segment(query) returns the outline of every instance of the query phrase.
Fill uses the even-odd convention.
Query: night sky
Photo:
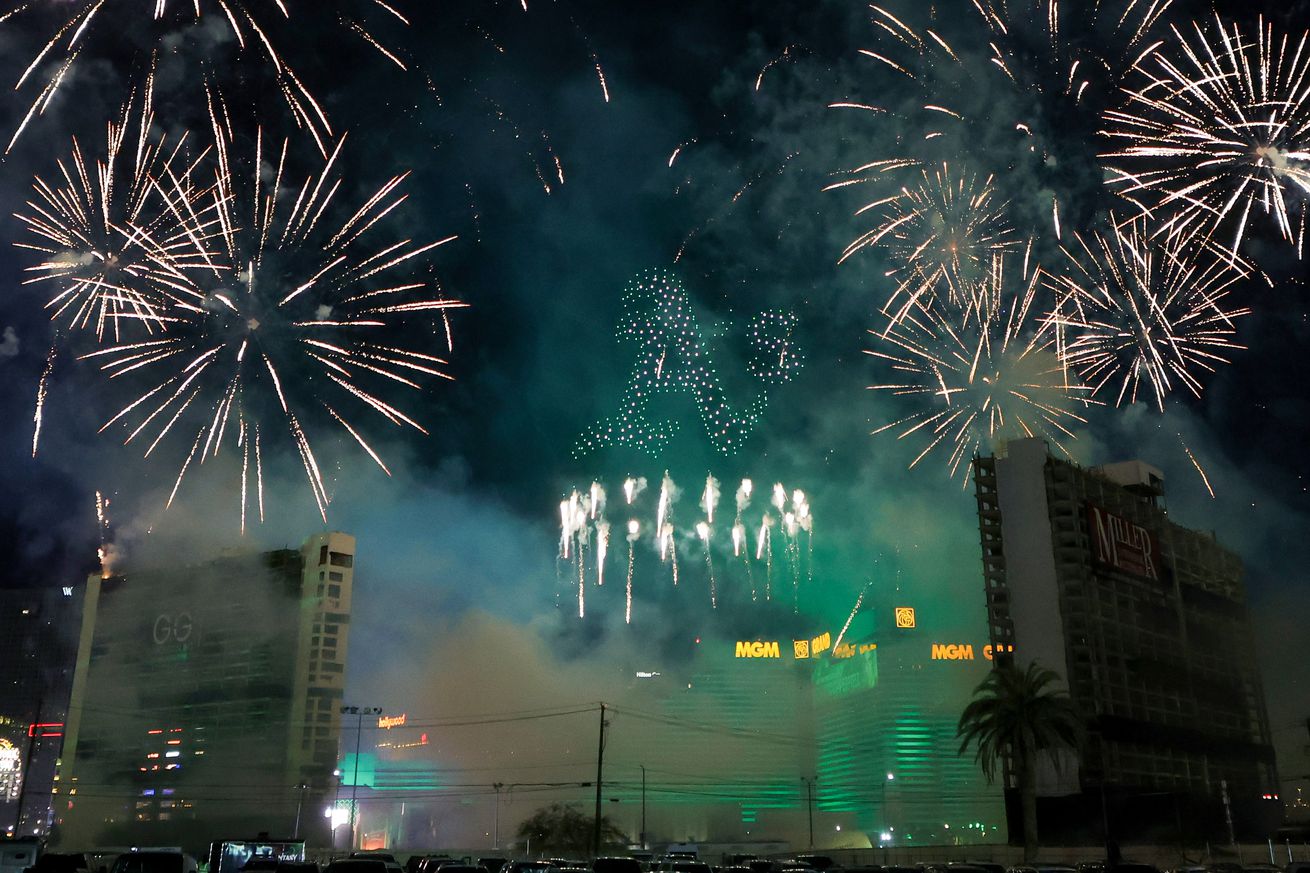
[[[1111,202],[1097,175],[1097,120],[996,78],[957,80],[953,103],[968,110],[967,135],[929,143],[907,121],[925,99],[857,50],[880,44],[863,2],[615,3],[406,3],[407,29],[363,1],[323,3],[362,20],[411,67],[401,72],[312,2],[270,30],[279,49],[347,137],[344,193],[357,200],[401,170],[414,171],[391,235],[459,239],[433,252],[431,279],[472,308],[452,314],[454,381],[400,396],[432,432],[426,439],[362,418],[395,475],[388,480],[352,442],[321,428],[330,493],[329,526],[360,537],[350,682],[404,709],[436,686],[423,667],[452,639],[486,647],[526,632],[524,656],[559,658],[557,676],[505,694],[563,703],[598,699],[582,682],[605,644],[628,646],[613,615],[579,624],[558,601],[556,503],[571,488],[668,471],[693,495],[708,470],[724,482],[725,503],[741,475],[805,489],[815,510],[818,590],[803,606],[815,623],[839,621],[865,583],[975,600],[979,628],[983,610],[974,499],[938,454],[907,470],[924,443],[870,432],[910,411],[915,403],[865,389],[890,374],[863,350],[875,347],[888,267],[874,248],[837,265],[842,248],[871,225],[853,212],[873,197],[867,188],[821,191],[844,170],[909,150],[994,175],[1018,225],[1049,237],[1050,191],[1067,201],[1066,224],[1090,226]],[[53,375],[40,453],[31,458],[33,398],[53,337],[42,286],[24,286],[21,212],[35,174],[51,176],[74,135],[93,154],[149,47],[165,46],[157,83],[156,128],[205,134],[203,80],[223,88],[239,126],[290,134],[302,166],[313,166],[313,143],[292,128],[258,52],[238,52],[223,28],[208,23],[166,35],[131,3],[133,11],[94,34],[68,83],[0,165],[0,416],[2,585],[59,585],[96,567],[95,491],[111,495],[111,547],[126,565],[227,549],[293,545],[322,526],[289,443],[268,457],[269,520],[240,537],[232,451],[186,480],[172,509],[161,511],[190,440],[170,439],[150,459],[95,432],[123,400],[119,389],[65,353]],[[1310,619],[1307,384],[1303,362],[1310,343],[1304,266],[1263,222],[1245,248],[1275,283],[1243,282],[1233,295],[1254,313],[1241,321],[1232,362],[1207,375],[1200,400],[1175,390],[1163,414],[1148,403],[1091,409],[1069,451],[1087,465],[1139,457],[1165,470],[1169,513],[1184,526],[1212,530],[1243,557],[1283,777],[1304,773],[1302,721],[1310,707],[1299,642]],[[583,429],[616,411],[632,360],[614,338],[625,284],[641,270],[673,270],[689,293],[729,397],[743,404],[753,390],[743,333],[752,316],[769,309],[795,313],[802,370],[775,390],[747,447],[729,459],[715,456],[690,402],[667,401],[681,428],[666,454],[654,458],[615,448],[576,461],[571,452]],[[14,82],[58,20],[65,3],[0,24],[0,82]],[[966,0],[935,7],[934,22],[964,52],[984,52],[986,40]],[[672,658],[690,600],[646,594],[645,606],[669,618],[648,637]],[[5,142],[35,96],[30,87],[0,99],[0,128]],[[1299,34],[1310,21],[1304,4],[1267,4],[1273,24]],[[414,319],[404,337],[440,353],[445,338]],[[1012,132],[1019,118],[1040,128],[1045,157]],[[1209,15],[1206,4],[1175,0],[1170,21]],[[827,107],[844,100],[891,107],[887,116]],[[1191,450],[1215,489],[1212,500],[1182,445]],[[730,635],[734,617],[697,618]],[[1243,1],[1223,10],[1253,21],[1256,10]],[[1048,237],[1036,246],[1043,263],[1057,261]]]

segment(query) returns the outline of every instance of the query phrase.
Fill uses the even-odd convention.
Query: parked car
[[[45,852],[38,857],[35,864],[31,867],[32,873],[85,873],[89,867],[85,854],[80,853],[67,853]]]
[[[503,870],[502,873],[544,873],[550,869],[551,865],[548,861],[538,860],[522,860],[510,862]]]
[[[392,866],[380,858],[372,857],[361,857],[336,860],[329,863],[323,873],[392,873]]]
[[[815,854],[804,854],[797,856],[796,860],[799,862],[817,870],[823,871],[835,866],[835,862],[830,856]]]
[[[968,867],[978,868],[988,873],[1005,873],[1005,867],[1001,864],[992,862],[970,861],[961,862],[951,862],[947,867],[953,870],[958,870],[961,866]]]
[[[592,873],[644,873],[641,863],[635,859],[628,857],[600,857],[593,860],[591,866]],[[748,869],[745,873],[751,873]]]
[[[477,858],[476,865],[484,867],[490,873],[498,873],[508,863],[508,859],[503,857],[490,856],[490,857]]]
[[[665,869],[672,873],[713,873],[712,868],[708,864],[699,861],[681,860],[670,862]]]
[[[460,864],[448,864],[442,865],[441,869],[442,873],[488,873],[487,868],[479,865],[459,863]]]
[[[446,854],[424,855],[419,865],[419,873],[435,873],[441,867],[448,864],[463,863],[458,860]]]
[[[193,858],[180,852],[174,851],[147,850],[145,851],[128,852],[118,856],[111,869],[111,873],[197,873],[197,863]]]

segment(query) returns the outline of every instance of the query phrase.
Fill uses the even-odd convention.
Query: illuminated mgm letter
[[[933,643],[931,653],[932,660],[974,660],[974,651],[972,645],[946,644]]]
[[[678,427],[676,422],[666,417],[653,417],[648,405],[655,395],[691,395],[698,409],[708,438],[718,452],[727,456],[739,450],[767,407],[769,387],[789,381],[801,364],[791,340],[798,320],[794,314],[767,310],[752,318],[746,330],[749,350],[746,368],[761,389],[745,407],[735,407],[727,399],[706,344],[706,337],[693,312],[688,294],[674,275],[658,269],[639,274],[626,288],[618,339],[633,352],[628,381],[616,415],[595,423],[580,436],[572,452],[577,459],[606,446],[627,445],[658,456]]]
[[[777,641],[765,642],[758,641],[752,642],[739,640],[736,644],[736,658],[769,658],[776,659],[781,657],[780,646]]]

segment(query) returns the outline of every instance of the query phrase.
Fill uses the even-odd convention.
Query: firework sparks
[[[1015,84],[1044,93],[1056,93],[1078,105],[1093,87],[1101,96],[1111,91],[1138,60],[1155,46],[1154,38],[1173,0],[1116,0],[1094,3],[1062,2],[1051,0],[976,0],[971,4],[990,33],[991,63]]]
[[[1216,496],[1208,476],[1196,457],[1183,439],[1181,433],[1178,433],[1179,442],[1189,460],[1197,471],[1209,495],[1213,500]]]
[[[445,359],[402,343],[397,336],[404,324],[467,305],[396,274],[422,264],[428,254],[454,237],[423,243],[407,239],[373,246],[384,219],[404,202],[404,174],[391,178],[359,207],[340,208],[342,180],[335,167],[342,149],[339,142],[322,168],[298,185],[291,184],[287,143],[265,156],[262,132],[255,137],[253,161],[246,163],[233,151],[220,100],[210,96],[215,140],[214,179],[205,203],[198,206],[187,183],[168,173],[159,187],[170,211],[186,225],[205,261],[204,270],[191,270],[168,310],[168,330],[158,338],[121,342],[80,357],[96,364],[113,383],[132,374],[148,386],[113,415],[101,430],[119,423],[127,429],[126,443],[148,441],[148,457],[172,430],[189,427],[196,436],[169,498],[170,505],[192,463],[217,456],[228,432],[235,433],[239,445],[260,422],[279,417],[299,455],[322,517],[330,500],[305,422],[312,416],[336,424],[385,471],[380,458],[352,421],[346,405],[377,414],[393,426],[428,431],[385,397],[379,386],[401,386],[417,394],[427,378],[450,379]],[[341,396],[334,406],[328,395],[339,388]],[[262,476],[255,484],[262,496]]]
[[[714,511],[718,503],[720,495],[720,482],[711,475],[707,475],[705,487],[702,497],[702,507],[706,514],[706,519],[708,523],[712,525],[714,520]]]
[[[280,0],[273,3],[257,3],[247,0],[157,0],[151,3],[134,0],[73,0],[67,3],[9,3],[10,11],[0,14],[0,24],[17,14],[55,15],[52,33],[15,82],[15,91],[32,90],[36,95],[5,149],[9,153],[33,120],[43,114],[73,75],[83,55],[95,52],[87,47],[99,39],[118,47],[127,42],[123,30],[136,28],[148,35],[149,50],[156,54],[182,29],[213,20],[230,33],[240,54],[261,54],[276,80],[276,86],[299,126],[308,131],[325,153],[333,132],[324,108],[279,49],[273,33],[274,22],[290,20],[289,6]],[[360,21],[341,16],[340,23],[401,69],[406,66],[402,59],[372,34]],[[404,15],[384,0],[368,0],[364,8],[378,7],[390,18],[408,24]],[[157,55],[151,54],[149,68],[153,70]],[[276,8],[276,12],[260,12],[261,7]],[[63,11],[55,13],[46,11],[56,5]]]
[[[604,577],[611,537],[623,534],[627,544],[627,563],[623,591],[625,623],[631,624],[643,563],[638,545],[644,530],[650,532],[651,552],[647,566],[665,580],[671,569],[673,588],[689,589],[680,577],[683,570],[696,574],[695,567],[680,567],[679,554],[705,555],[703,571],[711,607],[717,610],[721,600],[749,590],[751,601],[760,600],[753,564],[763,564],[765,575],[763,587],[766,600],[772,597],[775,534],[779,536],[781,584],[790,584],[796,597],[804,583],[813,581],[813,512],[805,492],[778,484],[767,490],[768,506],[759,508],[759,515],[746,519],[753,487],[750,479],[743,479],[737,490],[737,514],[731,519],[717,512],[710,516],[720,494],[720,482],[712,473],[706,476],[707,492],[696,492],[696,505],[705,514],[680,528],[675,523],[681,492],[667,471],[660,478],[661,486],[642,501],[645,479],[630,477],[619,482],[625,496],[621,521],[606,516],[605,485],[595,479],[589,488],[565,491],[558,505],[559,541],[557,552],[557,603],[576,602],[580,618],[591,608],[587,598],[606,597]],[[757,519],[759,523],[757,539],[751,540]],[[650,520],[644,523],[637,520],[648,511]]]
[[[604,568],[607,555],[610,532],[610,525],[605,520],[596,522],[595,529],[597,540],[596,554],[597,566],[597,586],[604,586]]]
[[[697,524],[696,531],[697,535],[703,544],[705,551],[711,603],[712,608],[717,608],[717,585],[713,568],[711,544],[711,526],[703,521]]]
[[[1310,188],[1310,31],[1295,40],[1279,35],[1261,17],[1254,34],[1245,35],[1238,24],[1227,25],[1216,17],[1213,29],[1194,22],[1190,36],[1174,27],[1171,44],[1153,51],[1137,66],[1147,83],[1129,92],[1126,108],[1106,112],[1107,134],[1123,146],[1102,156],[1116,176],[1110,181],[1120,193],[1162,222],[1160,231],[1182,238],[1196,233],[1221,241],[1235,256],[1255,212],[1269,219],[1283,239],[1303,248],[1307,198]]]
[[[635,545],[640,535],[640,523],[635,519],[630,519],[627,526],[628,560],[625,594],[625,623],[631,624],[632,613],[634,564],[635,560]]]
[[[46,363],[38,382],[33,420],[32,456],[35,457],[38,453],[40,438],[44,421],[45,408],[49,386],[49,381],[53,371],[57,355],[57,345],[52,344],[47,356]]]
[[[983,305],[970,314],[941,303],[920,306],[886,332],[877,332],[882,347],[866,353],[889,363],[899,379],[869,387],[926,402],[929,406],[876,429],[875,434],[895,429],[899,438],[924,439],[925,445],[910,463],[911,468],[941,446],[945,451],[951,476],[963,471],[967,482],[968,460],[987,446],[1009,436],[1042,436],[1066,453],[1061,441],[1073,438],[1072,425],[1085,422],[1075,407],[1088,401],[1081,386],[1070,385],[1065,370],[1053,350],[1056,331],[1034,329],[1033,304],[1040,286],[1038,269],[1025,274],[1017,290],[1009,288],[1004,257],[996,257],[980,299]]]
[[[1047,278],[1058,299],[1055,318],[1068,333],[1060,354],[1095,395],[1105,389],[1114,393],[1116,405],[1135,402],[1144,385],[1162,412],[1165,398],[1177,384],[1199,397],[1202,387],[1199,374],[1213,372],[1218,365],[1229,362],[1226,353],[1243,348],[1234,341],[1235,321],[1251,311],[1225,306],[1230,288],[1247,274],[1210,247],[1189,245],[1181,239],[1153,236],[1143,215],[1118,223],[1112,215],[1109,233],[1075,234],[1076,246],[1065,250],[1068,260],[1064,274]]]
[[[922,299],[945,291],[949,302],[959,306],[985,278],[994,256],[1019,246],[1019,241],[1006,216],[1006,205],[996,193],[991,176],[983,180],[971,173],[955,171],[948,163],[929,170],[925,168],[917,185],[903,187],[898,195],[874,201],[861,208],[859,212],[878,211],[878,225],[848,245],[839,263],[866,247],[878,245],[884,249],[897,268],[892,274],[897,283],[883,310],[894,322],[900,320]]]
[[[15,245],[38,254],[43,260],[24,269],[30,276],[23,284],[41,283],[54,286],[45,306],[54,320],[73,330],[91,329],[102,340],[107,332],[121,342],[123,324],[131,322],[152,333],[164,330],[168,306],[183,301],[191,285],[184,271],[205,266],[199,240],[180,213],[167,209],[155,189],[156,181],[168,174],[187,180],[192,166],[179,166],[186,136],[170,148],[165,137],[153,137],[153,83],[148,81],[138,108],[136,96],[129,99],[118,118],[107,123],[106,153],[91,163],[75,138],[69,158],[59,161],[56,183],[37,176],[26,211],[17,216],[36,240]],[[188,208],[194,208],[199,193],[182,187],[178,195]]]

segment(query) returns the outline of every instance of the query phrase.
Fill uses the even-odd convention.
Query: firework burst
[[[1005,256],[996,256],[978,298],[979,306],[961,309],[942,298],[923,301],[885,331],[872,331],[881,347],[865,352],[889,364],[898,379],[869,387],[915,400],[927,406],[874,430],[874,434],[896,430],[898,438],[923,440],[924,446],[910,464],[912,468],[938,448],[945,453],[950,474],[967,473],[971,456],[1009,437],[1043,437],[1065,452],[1062,442],[1075,436],[1070,428],[1086,421],[1077,410],[1086,401],[1084,388],[1071,384],[1055,350],[1057,337],[1033,311],[1041,286],[1039,268],[1024,269],[1015,288],[1010,287]]]
[[[163,329],[166,307],[185,298],[190,286],[185,271],[201,266],[188,224],[165,207],[154,186],[166,174],[188,179],[188,167],[179,167],[186,143],[186,136],[170,147],[165,138],[150,135],[153,120],[152,83],[148,81],[138,108],[136,96],[130,98],[118,119],[108,122],[105,153],[91,162],[75,138],[68,158],[59,161],[54,183],[38,175],[26,211],[17,216],[36,240],[15,245],[38,253],[43,260],[25,269],[31,276],[24,282],[53,288],[45,305],[53,320],[72,331],[90,329],[102,340],[107,334],[121,342],[124,323],[132,322],[153,333]],[[182,190],[182,199],[194,202],[199,193]]]
[[[903,187],[897,195],[866,204],[859,212],[877,211],[879,224],[849,245],[840,260],[844,260],[866,246],[881,245],[894,265],[895,288],[883,310],[894,322],[903,318],[922,298],[944,292],[952,305],[960,306],[985,279],[993,257],[1020,244],[1006,215],[1006,205],[996,193],[991,176],[983,180],[971,173],[955,171],[946,163],[930,170],[925,168],[917,185]]]
[[[1080,105],[1094,89],[1100,96],[1108,95],[1128,71],[1158,43],[1153,40],[1173,0],[1113,0],[1095,3],[1048,0],[973,0],[973,6],[988,31],[992,62],[1017,87],[1065,97]]]
[[[1175,28],[1171,43],[1150,53],[1138,66],[1147,83],[1128,93],[1126,108],[1106,112],[1107,134],[1121,146],[1101,156],[1112,166],[1112,186],[1158,220],[1160,232],[1180,237],[1198,234],[1221,240],[1235,256],[1254,213],[1264,215],[1300,253],[1304,239],[1307,197],[1310,186],[1310,32],[1293,41],[1260,19],[1254,34],[1244,34],[1237,23],[1229,25],[1216,17],[1210,29],[1194,21],[1190,35]]]
[[[189,446],[169,496],[170,505],[191,465],[216,456],[230,435],[241,466],[241,521],[252,505],[263,519],[263,462],[271,439],[288,435],[301,460],[321,515],[326,515],[329,496],[305,421],[331,422],[351,437],[385,471],[390,472],[355,422],[356,412],[376,413],[392,425],[427,432],[419,422],[385,398],[388,388],[418,394],[428,378],[449,378],[446,360],[406,340],[408,321],[421,320],[426,342],[449,334],[430,321],[466,304],[445,298],[438,289],[410,275],[435,248],[453,240],[373,242],[386,218],[407,199],[400,191],[407,174],[393,177],[357,207],[345,207],[339,141],[320,170],[292,184],[287,142],[266,154],[262,132],[255,137],[253,160],[242,160],[216,101],[212,117],[215,142],[214,181],[198,206],[187,183],[169,174],[160,189],[170,211],[187,226],[204,269],[190,272],[188,295],[168,307],[165,332],[157,338],[119,343],[84,355],[112,381],[145,382],[103,427],[124,426],[128,443],[144,444],[149,457],[170,433],[184,433]]]
[[[1058,297],[1055,317],[1066,334],[1061,357],[1095,393],[1113,393],[1115,405],[1136,401],[1140,390],[1148,390],[1162,412],[1166,396],[1179,384],[1198,397],[1202,389],[1201,376],[1228,362],[1227,353],[1243,348],[1234,341],[1235,321],[1251,311],[1227,306],[1226,299],[1233,285],[1248,275],[1212,247],[1190,245],[1178,238],[1153,238],[1144,215],[1119,223],[1112,219],[1110,232],[1073,235],[1077,245],[1064,249],[1069,261],[1060,276],[1048,275],[1047,284]]]
[[[148,66],[153,69],[160,50],[187,30],[212,21],[229,34],[240,52],[260,55],[274,74],[276,85],[298,124],[309,132],[325,152],[333,132],[324,109],[279,48],[272,28],[292,16],[285,0],[76,0],[56,4],[17,0],[0,0],[0,24],[22,15],[53,17],[50,34],[15,83],[15,91],[35,93],[24,116],[5,149],[8,153],[34,119],[43,113],[70,79],[84,54],[94,53],[100,43],[120,51],[125,41],[123,30],[138,31],[152,51]],[[339,23],[403,70],[406,66],[403,60],[374,36],[360,17],[341,14]],[[409,24],[403,14],[387,0],[358,0],[364,10],[380,10],[387,18]],[[325,2],[312,4],[316,7],[334,5]]]

